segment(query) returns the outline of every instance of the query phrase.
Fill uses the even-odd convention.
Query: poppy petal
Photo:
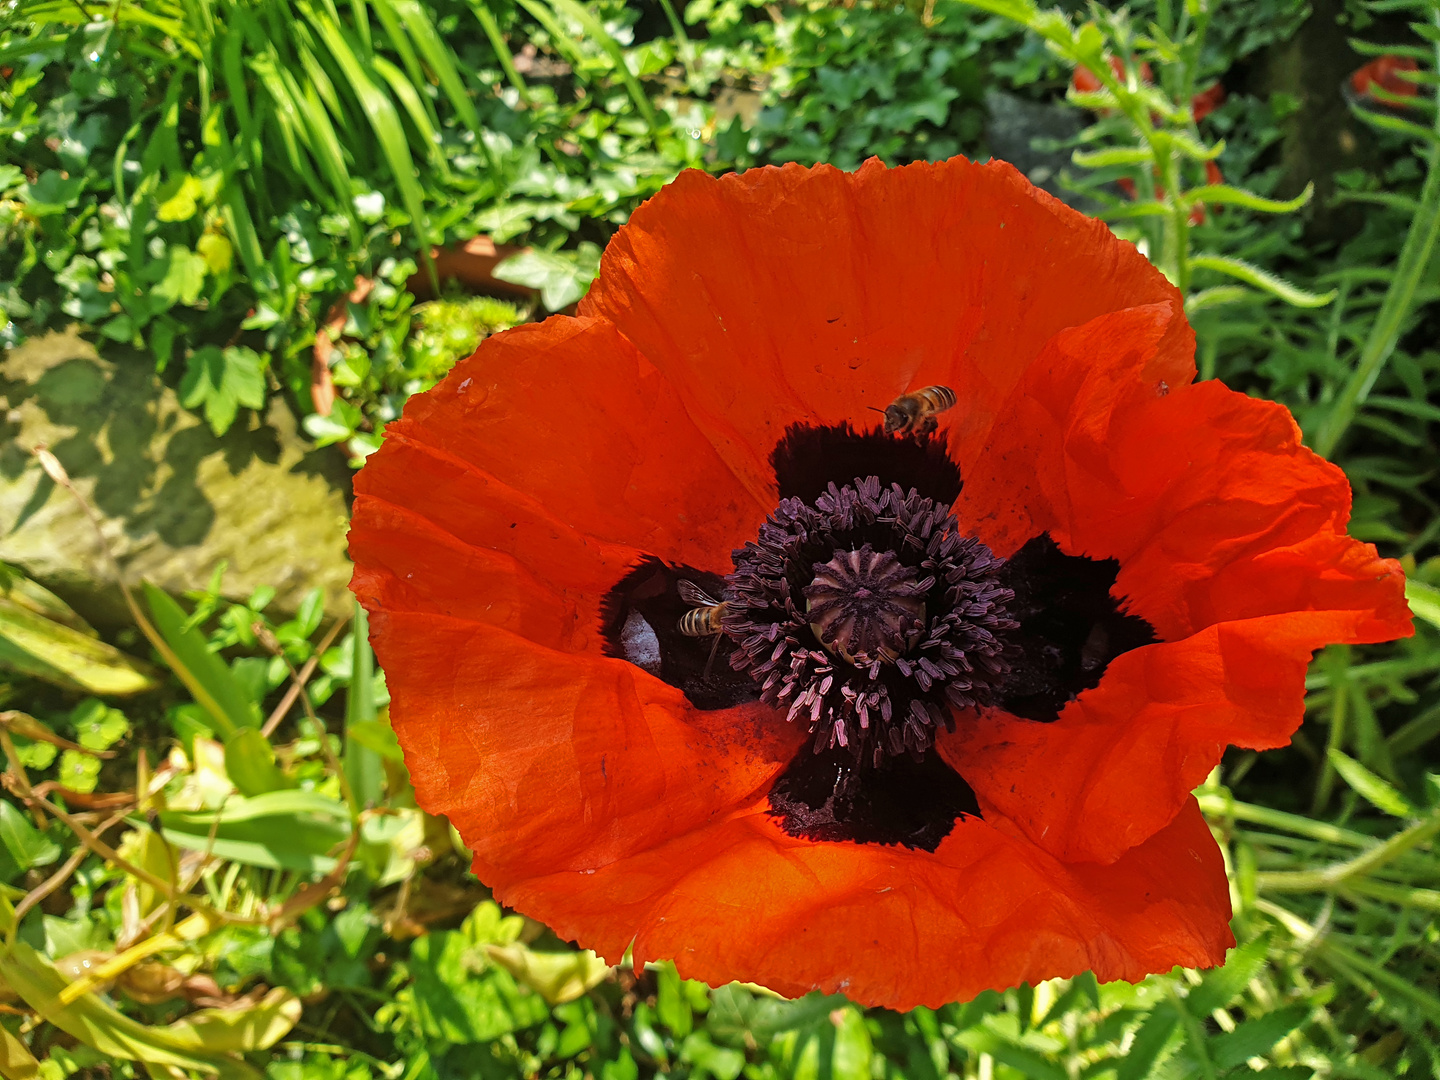
[[[1007,163],[979,165],[959,159],[887,169],[874,159],[854,174],[823,166],[754,169],[717,179],[691,170],[639,208],[606,249],[600,276],[579,310],[608,318],[675,384],[696,423],[759,499],[775,490],[768,457],[791,423],[874,425],[875,413],[902,392],[930,383],[948,383],[962,402],[946,422],[959,431],[983,430],[1031,361],[1055,332],[1116,309],[1147,303],[1167,304],[1173,315],[1152,364],[1154,377],[1179,385],[1193,376],[1193,336],[1180,314],[1180,295],[1129,243],[1034,187]]]
[[[756,504],[688,419],[671,385],[607,322],[554,317],[541,324],[519,327],[488,339],[429,393],[411,398],[401,419],[387,426],[385,448],[359,476],[355,532],[369,528],[363,508],[367,495],[409,508],[471,545],[510,553],[540,573],[563,562],[554,551],[535,553],[532,544],[552,545],[548,532],[563,532],[572,544],[595,540],[723,571],[729,567],[730,551],[753,533],[771,504]],[[519,513],[533,526],[523,538],[510,530]]]
[[[738,805],[753,802],[794,755],[801,740],[792,726],[770,723],[771,709],[759,706],[700,712],[677,690],[624,661],[561,654],[500,629],[423,613],[391,612],[382,607],[372,611],[372,637],[392,694],[391,716],[421,805],[450,819],[474,854],[476,875],[497,889],[559,868],[588,869],[644,851],[696,829]]]
[[[635,964],[654,958],[674,958],[681,975],[717,985],[737,979],[758,981],[789,997],[818,990],[844,993],[861,1004],[901,1009],[967,999],[984,990],[1093,970],[1101,981],[1142,976],[1180,964],[1204,968],[1220,963],[1233,940],[1228,927],[1230,905],[1220,852],[1192,797],[1167,828],[1111,865],[1066,866],[1036,848],[1007,823],[962,822],[932,855],[893,846],[807,843],[790,838],[757,806],[644,853],[578,873],[557,873],[497,890],[497,897],[616,963],[633,940]]]
[[[1055,335],[982,439],[953,441],[969,478],[959,504],[960,519],[1003,554],[1038,531],[1048,531],[1066,552],[1121,561],[1115,592],[1165,640],[1115,659],[1099,684],[1066,707],[1055,724],[1037,727],[1000,714],[982,719],[941,747],[981,799],[1015,819],[1035,841],[1064,859],[1110,861],[1166,824],[1230,744],[1265,749],[1286,744],[1303,717],[1304,672],[1312,651],[1328,643],[1386,640],[1411,633],[1400,566],[1344,535],[1350,493],[1342,472],[1304,448],[1289,412],[1211,382],[1171,388],[1153,380],[1149,359],[1166,331],[1165,315],[1154,306],[1110,314]]]

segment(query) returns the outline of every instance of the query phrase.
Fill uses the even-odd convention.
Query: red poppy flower
[[[1419,67],[1415,59],[1387,54],[1371,60],[1350,75],[1346,87],[1351,97],[1372,100],[1377,100],[1376,89],[1393,96],[1404,97],[1415,97],[1420,89],[1415,81],[1404,77],[1402,73],[1419,71]]]
[[[758,981],[790,996],[817,988],[900,1009],[1092,968],[1101,980],[1219,963],[1232,940],[1222,858],[1190,794],[1229,745],[1283,746],[1301,720],[1306,661],[1319,645],[1384,640],[1410,631],[1400,568],[1344,534],[1350,494],[1343,474],[1305,449],[1286,409],[1193,379],[1193,341],[1177,291],[1128,244],[1031,186],[1009,165],[958,160],[893,169],[764,168],[720,179],[689,171],[638,210],[612,242],[581,313],[498,334],[407,408],[359,475],[350,550],[419,803],[455,823],[497,898],[614,961],[672,958],[687,978]]]

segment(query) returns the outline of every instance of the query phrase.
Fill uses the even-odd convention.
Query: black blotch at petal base
[[[898,437],[879,430],[856,432],[849,424],[821,427],[790,425],[771,457],[781,498],[797,497],[809,504],[825,492],[832,481],[838,486],[871,476],[878,476],[883,488],[897,482],[905,492],[916,489],[920,495],[951,505],[962,490],[959,467],[948,458],[943,440],[929,436]]]
[[[1123,612],[1111,592],[1119,571],[1119,562],[1064,554],[1047,533],[1028,541],[1001,569],[999,582],[1016,593],[1008,612],[1021,626],[1007,634],[1009,671],[999,688],[998,705],[1006,711],[1021,718],[1044,722],[1054,721],[1063,707],[1082,691],[1097,686],[1111,660],[1125,652],[1160,640],[1146,620]]]
[[[659,651],[658,678],[682,690],[695,707],[702,710],[720,709],[759,699],[759,687],[748,675],[734,671],[729,665],[730,640],[722,635],[707,679],[704,672],[716,639],[690,637],[679,633],[678,623],[691,607],[679,598],[675,583],[687,579],[717,601],[724,593],[724,579],[718,575],[683,565],[672,566],[650,555],[633,568],[605,597],[600,613],[605,655],[637,662],[635,656],[627,654],[625,627],[633,612],[639,614],[653,632]]]
[[[934,852],[962,815],[982,816],[972,788],[933,750],[920,762],[906,756],[888,758],[878,767],[858,766],[849,750],[837,746],[815,754],[808,745],[802,749],[773,786],[770,795],[770,813],[780,819],[782,828],[790,836],[820,841],[893,844]]]

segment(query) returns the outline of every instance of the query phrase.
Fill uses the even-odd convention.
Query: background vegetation
[[[1314,448],[1343,465],[1356,489],[1354,532],[1406,563],[1418,635],[1396,645],[1326,650],[1311,669],[1307,723],[1289,751],[1230,755],[1200,793],[1230,862],[1239,946],[1223,969],[1102,986],[1083,976],[902,1016],[816,995],[790,1003],[746,985],[706,989],[657,964],[640,975],[607,966],[491,902],[448,826],[415,808],[360,617],[327,618],[318,591],[290,611],[273,610],[274,589],[226,599],[223,570],[180,602],[148,586],[126,597],[136,628],[101,639],[73,610],[15,569],[0,578],[0,745],[5,761],[0,830],[0,1075],[424,1080],[481,1076],[807,1080],[989,1078],[1440,1076],[1440,855],[1440,493],[1436,463],[1440,199],[1435,0],[1139,0],[1126,11],[1001,0],[915,2],[523,0],[3,0],[0,7],[0,333],[4,346],[76,322],[113,363],[151,367],[218,433],[278,400],[298,415],[308,438],[360,463],[403,404],[491,331],[574,302],[594,274],[600,249],[632,208],[681,169],[999,154],[1138,243],[1183,290],[1199,337],[1201,375],[1289,405]],[[513,249],[495,273],[509,301],[472,297],[443,282],[443,249],[482,235]],[[67,499],[67,457],[60,447],[33,459]]]

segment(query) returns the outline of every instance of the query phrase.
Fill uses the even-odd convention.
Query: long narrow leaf
[[[423,195],[399,116],[392,101],[373,81],[356,56],[344,31],[336,24],[315,18],[308,4],[305,9],[330,50],[332,56],[344,71],[378,139],[411,220],[422,259],[433,269],[428,256],[429,242]]]
[[[1336,289],[1323,294],[1312,293],[1291,284],[1265,270],[1238,259],[1215,255],[1196,255],[1189,260],[1193,269],[1209,269],[1237,279],[1269,293],[1297,307],[1319,307],[1330,303],[1338,293]]]
[[[518,93],[522,103],[528,105],[530,101],[528,87],[515,65],[513,55],[494,16],[486,6],[486,0],[470,0],[469,6],[485,33],[507,78]]]

